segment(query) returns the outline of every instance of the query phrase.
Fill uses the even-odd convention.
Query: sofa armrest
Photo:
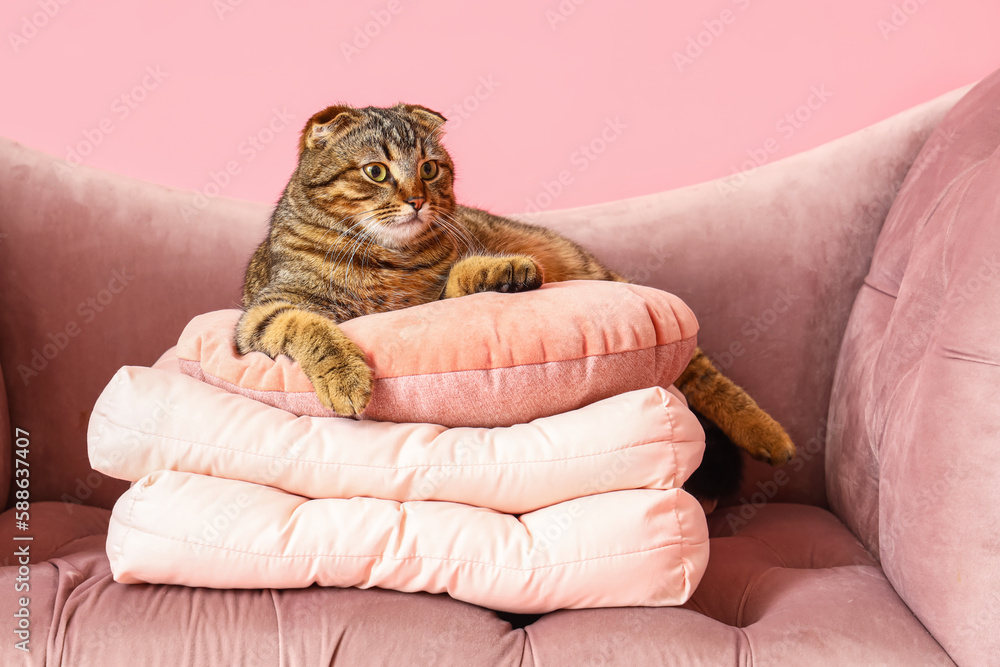
[[[31,432],[31,500],[79,501],[109,507],[126,486],[92,472],[87,458],[86,431],[91,406],[120,365],[149,364],[175,343],[182,328],[197,313],[239,305],[244,270],[254,248],[266,232],[269,209],[264,205],[221,199],[195,199],[193,193],[174,190],[67,163],[3,138],[0,142],[0,283],[0,363],[4,370],[12,424]]]
[[[700,320],[699,343],[721,369],[746,389],[785,426],[800,450],[797,458],[779,470],[754,461],[747,468],[742,498],[757,504],[771,500],[825,505],[824,456],[826,421],[835,364],[850,310],[870,263],[875,242],[892,201],[913,160],[936,125],[967,89],[962,88],[853,134],[810,151],[721,180],[644,197],[569,210],[544,212],[524,219],[556,229],[594,251],[607,264],[632,280],[673,292],[688,302]]]

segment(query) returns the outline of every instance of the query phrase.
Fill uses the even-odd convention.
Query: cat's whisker
[[[371,247],[373,233],[370,229],[366,229],[351,246],[352,250],[350,256],[347,260],[346,265],[345,284],[351,285],[351,276],[355,263],[355,257],[358,251],[366,246]],[[354,292],[360,296],[364,296],[363,292],[367,291],[363,283],[363,277],[364,273],[362,269],[360,272],[362,279],[357,282],[354,287]]]
[[[341,256],[342,252],[338,252],[334,259],[333,265],[329,266],[328,262],[331,253],[340,246],[332,243],[324,256],[323,265],[325,271],[329,267],[330,277],[330,287],[328,291],[332,291],[333,271],[337,265],[337,261]],[[338,226],[359,216],[367,215],[377,210],[376,208],[368,211],[364,211],[360,213],[347,216],[333,223]],[[318,244],[332,231],[336,231],[342,235],[346,235],[344,231],[335,229],[334,225],[331,225],[321,238]]]
[[[450,223],[442,222],[444,234],[452,243],[453,250],[461,257],[476,254],[471,243],[456,231],[450,227]]]
[[[355,251],[365,240],[369,232],[364,230],[352,237],[340,250],[335,258],[331,268],[331,281],[335,278],[337,268],[343,267],[344,276],[340,282],[347,284],[350,280],[351,266],[352,259]]]
[[[363,247],[360,269],[360,273],[362,276],[366,275],[365,267],[370,254],[376,244],[375,245],[375,240],[378,234],[378,229],[372,229],[370,233],[370,238],[366,246]],[[374,293],[372,288],[366,286],[362,286],[366,296]],[[376,224],[379,224],[376,219]]]
[[[369,227],[366,223],[374,220],[377,224],[378,213],[381,209],[375,209],[376,213],[358,221],[359,225],[362,229],[361,233],[349,244],[350,257],[347,259],[345,271],[344,283],[349,284],[351,280],[351,275],[354,264],[354,259],[358,251],[366,246],[369,251],[376,241],[378,230]],[[355,287],[359,288],[361,292],[365,293],[369,292],[368,288],[364,286],[363,282],[359,282]]]
[[[444,210],[439,210],[438,213],[440,218],[465,242],[472,252],[480,244],[473,234],[468,231],[460,220],[450,213]]]
[[[462,229],[442,210],[435,210],[432,219],[432,223],[436,223],[446,235],[454,241],[458,241],[465,245],[467,249],[471,251],[472,245],[469,239]]]
[[[454,240],[464,245],[467,253],[471,255],[477,254],[477,247],[481,248],[479,242],[469,232],[465,230],[460,222],[452,216],[443,210],[439,210],[437,219],[441,224],[446,233],[451,235]]]
[[[329,271],[329,282],[328,293],[333,297],[333,288],[336,275],[336,271],[341,261],[353,247],[361,242],[369,231],[364,228],[364,223],[373,216],[378,209],[374,209],[344,218],[341,222],[348,220],[355,219],[356,224],[360,227],[360,232],[353,235],[349,238],[348,242],[340,246],[337,253],[331,262],[327,262],[328,255],[338,246],[332,246],[324,258],[324,270]],[[345,271],[349,273],[349,265]],[[360,216],[366,216],[362,218],[356,219]]]

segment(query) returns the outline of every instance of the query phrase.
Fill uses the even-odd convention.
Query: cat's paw
[[[361,413],[367,406],[371,399],[373,383],[373,375],[360,350],[352,350],[347,353],[332,353],[320,356],[317,361],[303,365],[303,369],[312,383],[321,403],[341,416],[352,416]]]
[[[749,445],[746,449],[753,458],[775,466],[784,464],[795,456],[796,450],[794,443],[782,427],[772,418],[761,410],[755,421],[750,427],[751,436]]]
[[[521,292],[536,289],[541,286],[543,280],[541,268],[532,258],[525,256],[494,257],[486,256],[475,256],[462,259],[453,266],[450,272],[444,294],[444,298],[453,298],[481,292],[493,291],[502,292]]]

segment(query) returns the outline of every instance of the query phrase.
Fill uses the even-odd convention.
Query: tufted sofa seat
[[[30,653],[17,649],[10,631],[0,646],[3,665],[667,665],[990,665],[1000,653],[1000,567],[997,552],[1000,412],[990,400],[1000,382],[1000,276],[994,272],[1000,248],[1000,72],[969,90],[956,91],[821,148],[720,181],[630,200],[538,215],[535,219],[596,250],[604,261],[634,279],[681,295],[699,317],[701,346],[790,430],[800,455],[781,469],[749,462],[743,489],[710,516],[711,556],[708,570],[693,598],[681,608],[624,608],[563,611],[518,618],[439,596],[372,589],[222,590],[114,583],[103,549],[110,507],[124,486],[89,469],[85,437],[89,408],[118,366],[152,363],[193,315],[237,304],[243,268],[266,223],[268,207],[220,198],[192,208],[192,195],[66,164],[10,141],[0,140],[0,351],[6,397],[0,396],[0,496],[10,487],[9,509],[0,516],[0,544],[30,535],[30,568],[23,569],[12,546],[0,554],[0,590],[11,591],[27,576],[30,591],[0,596],[0,614],[15,630],[22,597],[29,598]],[[18,526],[12,461],[22,448],[30,462],[30,526]],[[15,428],[27,433],[21,447],[9,437]]]

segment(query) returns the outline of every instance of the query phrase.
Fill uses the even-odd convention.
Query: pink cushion
[[[95,405],[88,437],[92,465],[102,472],[137,482],[115,505],[107,547],[116,580],[128,583],[147,582],[223,588],[292,588],[312,585],[378,587],[407,591],[446,592],[459,599],[500,610],[534,614],[560,608],[676,605],[690,598],[708,562],[707,526],[700,504],[679,488],[701,461],[705,434],[677,390],[652,387],[611,397],[577,410],[510,427],[480,428],[300,417],[169,370],[126,367],[118,372]]]
[[[654,386],[668,386],[682,373],[696,346],[697,321],[689,308],[676,296],[649,287],[597,281],[576,281],[544,285],[540,290],[519,294],[486,293],[358,318],[342,324],[343,331],[363,349],[375,374],[374,397],[362,417],[381,421],[434,423],[449,426],[506,426],[568,411],[626,391]],[[179,338],[177,350],[181,371],[228,391],[239,393],[298,415],[334,416],[333,412],[320,404],[308,379],[291,359],[281,356],[274,361],[261,353],[238,355],[233,336],[240,311],[229,309],[194,318]]]
[[[676,389],[648,388],[608,398],[577,410],[510,427],[486,428],[448,428],[436,425],[302,417],[224,391],[175,372],[128,366],[117,373],[94,406],[88,434],[90,461],[97,471],[133,482],[154,471],[168,469],[261,483],[310,498],[367,496],[393,500],[446,500],[518,514],[581,496],[617,490],[679,488],[702,461],[705,434]]]
[[[403,591],[447,592],[454,598],[495,609],[520,613],[541,613],[563,608],[678,605],[690,598],[708,562],[708,531],[700,503],[681,489],[619,491],[587,496],[517,516],[463,504],[438,501],[397,502],[367,497],[311,500],[263,485],[172,471],[159,471],[142,478],[115,504],[108,535],[108,554],[116,581],[127,583],[163,583],[216,588],[295,588],[313,585],[366,588],[375,586]]]

